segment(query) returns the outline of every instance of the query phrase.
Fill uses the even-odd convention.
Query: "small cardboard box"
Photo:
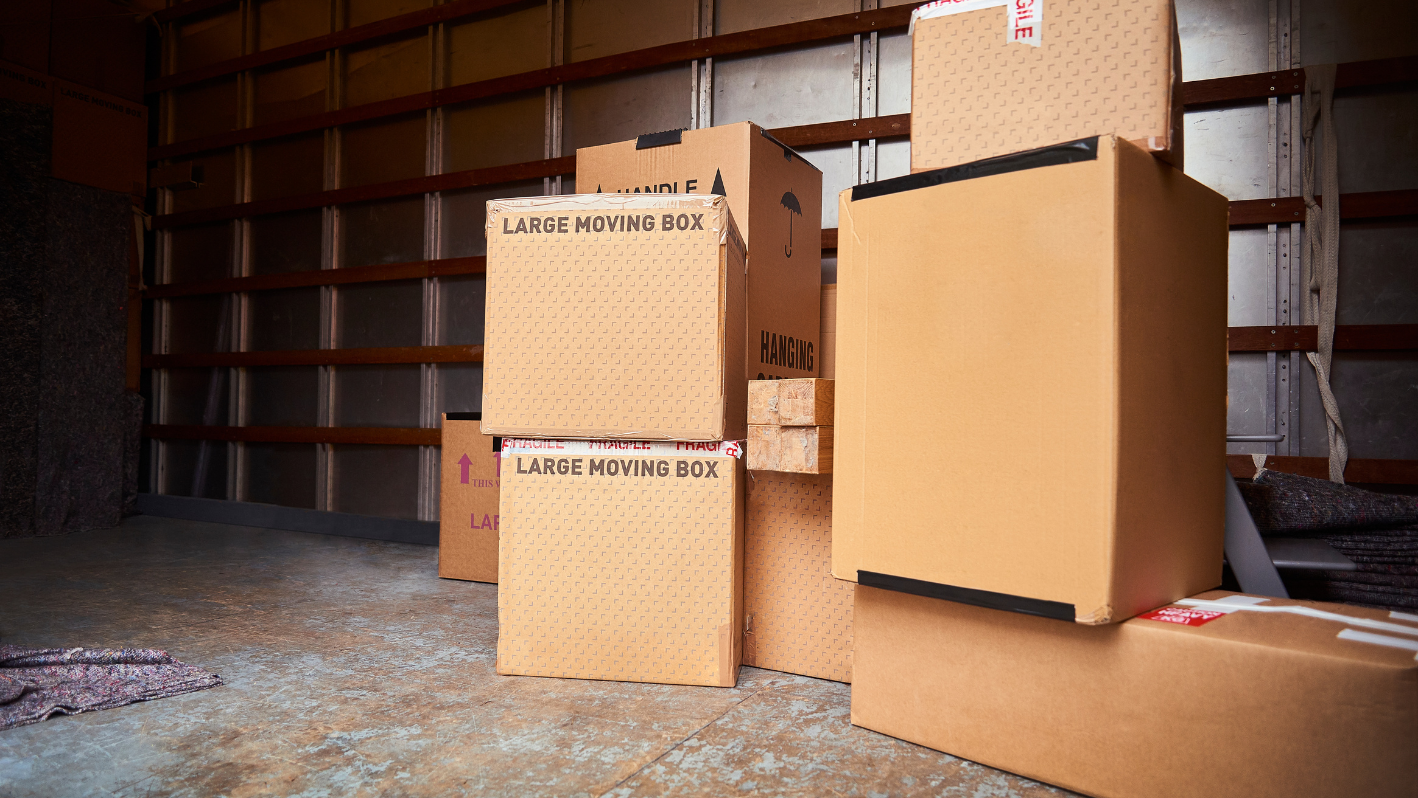
[[[840,195],[833,572],[838,578],[1094,624],[1112,623],[1220,584],[1223,539],[1228,208],[1225,198],[1120,138],[1099,137],[970,165],[860,185]]]
[[[1076,0],[1047,4],[1039,0],[948,0],[918,8],[912,18],[911,168],[913,172],[953,166],[1090,136],[1114,133],[1182,168],[1181,52],[1171,0]]]
[[[854,584],[834,579],[830,573],[832,523],[831,476],[750,471],[748,482],[744,596],[745,614],[744,665],[845,682],[852,681],[852,607]]]
[[[717,196],[603,194],[500,200],[487,202],[487,292],[482,433],[512,437],[653,439],[703,441],[734,440],[746,437],[747,380],[741,367],[745,349],[745,251],[725,199]]]
[[[860,586],[856,592],[852,723],[980,763],[1100,798],[1134,797],[1287,798],[1291,796],[1412,796],[1418,779],[1418,616],[1332,604],[1260,598],[1214,591],[1109,627],[1093,628]]]
[[[743,475],[740,442],[668,442],[504,439],[499,601],[498,674],[733,687],[741,659],[743,563]]]
[[[695,130],[677,130],[643,136],[633,140],[577,150],[577,190],[626,194],[684,193],[725,195],[748,249],[747,308],[748,332],[747,379],[817,377],[820,348],[818,311],[821,268],[822,172],[755,124],[744,122]]]
[[[479,428],[480,412],[455,413],[444,413],[442,430],[439,547],[439,577],[494,583],[498,582],[499,492],[500,438],[481,435]]]

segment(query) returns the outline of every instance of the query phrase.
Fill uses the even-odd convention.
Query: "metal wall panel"
[[[481,410],[481,399],[483,368],[481,363],[462,363],[458,364],[439,364],[438,369],[438,387],[436,401],[439,413],[450,412],[472,412]]]
[[[1228,258],[1228,325],[1233,326],[1255,326],[1276,323],[1273,318],[1275,299],[1275,278],[1273,266],[1268,270],[1269,234],[1263,228],[1231,231]]]
[[[1256,0],[1181,0],[1175,4],[1183,59],[1183,75],[1186,80],[1201,80],[1260,72],[1268,70],[1268,43],[1270,32],[1270,11],[1267,3]]]
[[[188,440],[173,440],[164,442],[164,456],[166,460],[168,478],[161,492],[169,495],[221,499],[227,499],[227,469],[228,461],[225,455],[226,444]],[[192,483],[199,455],[204,445],[209,446],[206,478],[199,490],[194,491]]]
[[[1418,186],[1418,91],[1405,91],[1368,95],[1337,97],[1334,102],[1334,121],[1338,150],[1338,173],[1341,193],[1413,189]],[[1322,143],[1322,134],[1316,140]]]
[[[390,42],[369,46],[353,47],[343,53],[344,73],[344,107],[356,106],[429,90],[431,73],[429,39],[425,31],[419,31]]]
[[[256,50],[266,50],[330,33],[331,10],[329,0],[260,0],[254,4],[256,27]]]
[[[878,36],[878,62],[877,115],[888,115],[909,113],[911,105],[911,68],[912,46],[911,37],[905,32]]]
[[[468,275],[455,277],[443,277],[439,281],[438,344],[443,345],[468,344],[481,344],[484,340],[486,281],[484,275]]]
[[[183,71],[210,65],[242,55],[243,30],[242,11],[240,7],[230,7],[215,13],[178,21],[171,26],[174,34],[174,58],[173,71]]]
[[[1271,384],[1266,353],[1233,353],[1230,357],[1228,367],[1228,386],[1227,435],[1262,435],[1271,433],[1265,407]],[[1227,453],[1232,454],[1266,453],[1266,443],[1227,443]]]
[[[770,3],[759,0],[714,0],[715,33],[725,34],[849,13],[860,10],[854,0],[774,0]]]
[[[215,351],[224,299],[217,295],[204,295],[174,298],[166,301],[168,305],[168,323],[171,339],[168,351],[172,353],[209,353]]]
[[[419,113],[387,120],[347,126],[341,129],[341,187],[351,187],[425,176],[427,130],[425,113]]]
[[[232,276],[233,226],[231,222],[218,222],[175,229],[170,232],[169,281],[175,283],[220,279]]]
[[[364,427],[419,427],[420,366],[416,365],[337,366],[334,391],[335,426]]]
[[[251,199],[260,200],[315,193],[324,190],[325,137],[323,133],[315,132],[296,136],[257,143],[250,146]]]
[[[804,158],[823,172],[822,201],[822,227],[832,228],[838,226],[838,195],[843,190],[849,188],[857,183],[857,166],[852,147],[848,145],[839,145],[830,147],[806,148],[799,152]]]
[[[537,90],[494,101],[462,104],[445,108],[443,122],[443,172],[454,172],[538,160],[544,157],[546,107],[545,92]]]
[[[1354,61],[1414,55],[1414,42],[1418,40],[1418,4],[1408,0],[1368,0],[1364,2],[1349,0],[1295,0],[1299,5],[1300,44],[1304,64],[1340,63]]]
[[[689,94],[692,73],[687,65],[650,70],[625,77],[612,78],[575,84],[565,89],[563,154],[573,154],[577,148],[628,140],[643,134],[690,127],[691,104]]]
[[[571,63],[694,38],[698,0],[566,0],[565,63]],[[687,96],[689,84],[687,80],[679,92]]]
[[[1418,226],[1411,220],[1401,221],[1351,222],[1342,226],[1339,254],[1339,284],[1336,315],[1338,324],[1418,324]],[[1418,427],[1412,433],[1418,437]]]
[[[1270,164],[1268,134],[1269,126],[1267,105],[1249,105],[1238,107],[1209,109],[1187,113],[1185,117],[1185,170],[1187,174],[1232,200],[1255,199],[1269,196]]]
[[[545,193],[542,181],[505,184],[493,187],[443,192],[441,198],[441,257],[458,257],[486,255],[486,233],[485,228],[486,202],[493,199],[529,196],[539,196]]]
[[[337,304],[338,314],[337,332],[338,348],[421,346],[423,289],[421,281],[407,280],[348,285],[339,287]]]
[[[166,423],[181,425],[201,425],[206,417],[209,397],[214,399],[211,405],[216,425],[227,425],[228,393],[224,388],[225,383],[219,383],[219,390],[214,393],[210,391],[213,368],[181,368],[167,370],[168,392],[166,407]]]
[[[236,78],[230,77],[181,88],[172,92],[173,141],[181,141],[227,132],[238,128],[238,88]]]
[[[315,349],[319,347],[321,289],[317,286],[254,292],[247,296],[247,351],[269,351]]]
[[[323,53],[292,65],[285,65],[255,72],[253,110],[253,124],[260,125],[317,114],[326,110],[328,69]]]
[[[244,379],[246,387],[246,424],[250,426],[316,426],[318,417],[318,367],[247,367]]]
[[[910,174],[910,141],[905,139],[893,139],[884,141],[878,141],[876,145],[876,175],[878,180],[882,180]]]
[[[234,150],[227,149],[206,153],[196,157],[175,162],[201,165],[204,172],[204,182],[197,187],[171,193],[171,211],[180,212],[217,207],[231,204],[239,199],[236,193],[236,180],[237,170]]]
[[[417,261],[423,259],[425,203],[422,196],[349,205],[340,207],[340,231],[341,265],[347,267],[377,264]]]
[[[767,128],[821,123],[854,118],[853,89],[854,45],[849,41],[756,56],[715,59],[713,123],[717,125],[750,120]]]
[[[333,447],[335,491],[333,511],[400,518],[417,519],[418,513],[419,447],[407,446],[341,445]]]
[[[319,208],[254,218],[248,219],[250,259],[250,273],[254,275],[286,273],[321,269],[322,252],[323,213]]]
[[[1333,359],[1332,387],[1339,405],[1351,458],[1377,458],[1418,459],[1418,360],[1405,353],[1374,353],[1336,352]],[[1302,371],[1301,409],[1302,455],[1324,457],[1328,454],[1327,434],[1313,369],[1306,363]]]
[[[246,443],[243,455],[245,469],[246,501],[312,509],[316,508],[316,469],[317,446],[312,444]]]
[[[444,49],[446,85],[460,85],[547,67],[546,43],[548,32],[549,15],[545,5],[541,4],[464,21],[449,22],[446,27],[446,45]]]

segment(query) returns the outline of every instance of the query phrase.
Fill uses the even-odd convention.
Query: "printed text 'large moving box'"
[[[859,586],[856,595],[852,723],[1000,769],[1101,798],[1287,798],[1291,796],[1412,796],[1418,781],[1418,616],[1341,605],[1261,598],[1216,590],[1112,626],[1093,628]]]
[[[573,441],[505,438],[503,448],[502,524],[500,550],[498,674],[733,687],[741,659],[743,551],[743,475],[740,442]]]
[[[695,130],[674,130],[577,151],[577,187],[579,191],[629,194],[658,193],[714,194],[725,196],[747,247],[749,271],[747,281],[748,348],[745,356],[748,380],[809,377],[818,375],[821,347],[819,336],[819,289],[821,278],[821,248],[822,172],[756,125],[744,122]]]
[[[1094,624],[1115,622],[1220,584],[1224,509],[1228,203],[1225,198],[1123,140],[1103,136],[984,162],[857,186],[840,195],[833,572],[839,578]]]
[[[482,423],[484,434],[523,437],[656,439],[706,441],[744,438],[746,434],[747,381],[742,367],[745,343],[745,252],[723,197],[679,195],[571,195],[491,201],[487,204],[487,288]]]

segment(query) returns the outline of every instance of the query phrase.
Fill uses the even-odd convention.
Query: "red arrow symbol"
[[[458,462],[461,467],[461,484],[468,484],[469,480],[469,468],[471,464],[471,460],[465,452]]]

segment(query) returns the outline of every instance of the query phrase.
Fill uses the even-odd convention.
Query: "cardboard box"
[[[771,379],[818,376],[819,292],[821,281],[821,244],[822,172],[756,125],[744,122],[695,130],[677,130],[642,136],[638,139],[577,150],[577,189],[620,194],[665,193],[713,194],[725,196],[748,249],[748,347],[746,361],[748,379]]]
[[[772,425],[750,425],[746,444],[748,469],[756,470],[810,474],[832,474],[833,456],[833,426],[809,427],[788,427]]]
[[[1115,622],[1220,584],[1224,519],[1225,359],[1228,225],[1225,198],[1125,141],[1104,136],[976,164],[861,185],[841,194],[834,504],[834,576],[872,584],[1096,624]]]
[[[1112,134],[1131,141],[1182,168],[1181,52],[1171,0],[1080,0],[1046,4],[1039,0],[930,3],[914,12],[912,30],[911,168],[913,172],[958,165],[1090,136]]]
[[[834,400],[834,384],[832,380],[818,379],[795,379],[791,380],[756,380],[749,383],[748,424],[753,425],[805,426],[833,426]]]
[[[830,568],[832,523],[831,476],[750,472],[748,481],[744,597],[745,614],[744,665],[845,682],[852,681],[852,598],[855,585],[832,578]]]
[[[498,581],[498,542],[500,521],[499,498],[501,438],[481,435],[479,412],[443,413],[441,456],[440,519],[438,572],[440,577],[494,583]]]
[[[743,477],[739,442],[558,441],[504,439],[499,601],[498,674],[733,687],[742,657]]]
[[[835,379],[836,324],[837,284],[823,284],[821,292],[821,353],[819,360],[820,376],[824,379]]]
[[[1259,598],[1217,591],[1113,626],[1092,628],[859,586],[856,592],[852,723],[987,765],[1102,798],[1350,796],[1412,796],[1418,780],[1418,617],[1341,605]]]
[[[741,365],[745,348],[745,249],[723,197],[665,195],[573,195],[489,201],[487,205],[487,287],[482,432],[513,437],[650,439],[710,441],[743,439],[746,434],[746,381]]]

